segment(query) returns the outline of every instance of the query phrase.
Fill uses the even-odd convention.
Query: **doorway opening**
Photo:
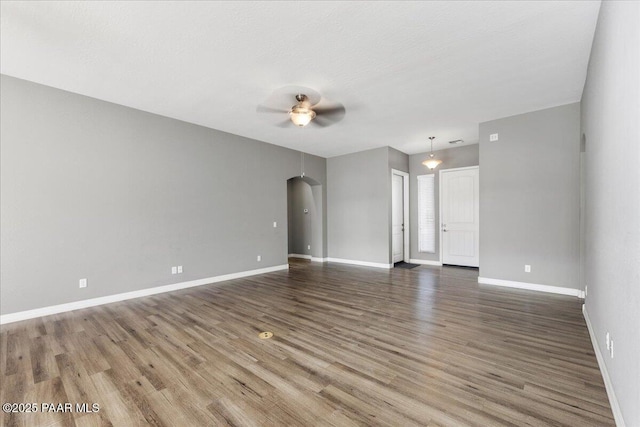
[[[288,251],[288,257],[308,259],[314,261],[323,261],[323,210],[322,185],[313,179],[305,176],[303,177],[295,177],[287,180]]]
[[[405,267],[405,263],[409,263],[410,259],[409,238],[409,174],[405,172],[392,169],[391,177],[392,181],[391,225],[391,255],[392,263],[397,267]]]

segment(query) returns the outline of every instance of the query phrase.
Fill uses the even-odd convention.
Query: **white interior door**
[[[454,169],[440,171],[441,191],[440,195],[441,209],[442,263],[456,265],[475,267],[479,267],[479,167]]]
[[[394,262],[404,261],[404,187],[403,176],[393,174],[392,177],[392,257]]]

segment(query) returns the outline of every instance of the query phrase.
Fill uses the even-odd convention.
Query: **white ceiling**
[[[580,101],[600,1],[367,2],[72,2],[1,2],[1,73],[178,119],[326,157],[389,145],[409,154],[428,151],[428,136],[436,136],[435,149],[447,148],[449,140],[464,139],[466,144],[477,143],[479,122],[563,104]],[[328,128],[281,128],[274,125],[287,118],[256,113],[256,108],[281,88],[292,85],[307,87],[346,107],[345,119]]]

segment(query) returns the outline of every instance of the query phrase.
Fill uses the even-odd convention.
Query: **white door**
[[[441,192],[440,196],[441,208],[442,263],[455,265],[475,267],[479,267],[479,167],[453,169],[440,171]]]
[[[394,262],[404,261],[404,196],[403,198],[404,187],[403,176],[393,174],[392,177],[392,257]]]

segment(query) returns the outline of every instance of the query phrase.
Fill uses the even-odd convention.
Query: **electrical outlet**
[[[309,251],[311,249],[311,245],[308,245],[307,249],[308,248]]]
[[[86,288],[88,284],[88,279],[84,278],[79,280],[79,288]]]
[[[610,338],[610,334],[608,331],[606,334],[606,344],[607,350],[610,350],[610,345],[611,341]]]
[[[257,257],[257,261],[260,262],[261,260],[261,255],[258,255]]]
[[[493,134],[490,134],[490,139],[489,137],[490,142],[493,142],[498,141],[499,137],[499,134],[497,133]]]
[[[177,268],[176,266],[172,266],[171,269],[171,274],[177,274]]]
[[[183,273],[183,266],[177,266],[177,273],[179,274]]]
[[[526,265],[524,266],[524,270],[526,273],[530,273],[531,271],[531,265]]]
[[[614,356],[614,344],[612,339],[610,342],[610,357],[613,358]]]
[[[588,285],[585,285],[585,298],[588,294]]]
[[[273,224],[273,228],[277,228],[277,222],[274,221]]]

